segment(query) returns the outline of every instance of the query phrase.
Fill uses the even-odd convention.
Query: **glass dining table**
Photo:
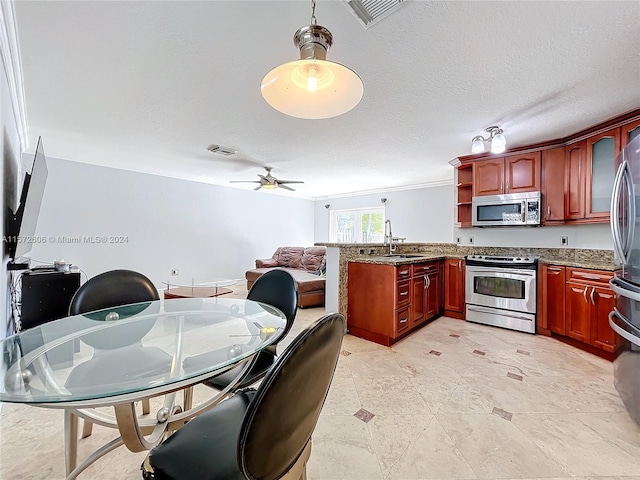
[[[75,478],[94,461],[123,444],[131,451],[138,452],[153,448],[169,433],[178,429],[188,421],[224,399],[232,392],[235,382],[220,392],[211,390],[213,396],[196,406],[192,405],[192,387],[210,377],[232,369],[238,370],[237,381],[248,370],[255,355],[280,337],[286,324],[284,314],[272,306],[250,300],[214,297],[162,300],[121,306],[59,319],[8,337],[0,341],[3,358],[1,369],[0,401],[27,404],[39,407],[64,409],[65,461],[67,479]],[[81,463],[77,464],[78,422],[80,418],[94,424],[117,429],[119,436],[98,449]],[[136,410],[136,403],[153,397],[161,400],[156,411],[146,415]]]

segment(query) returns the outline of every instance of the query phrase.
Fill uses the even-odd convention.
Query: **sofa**
[[[250,289],[254,282],[262,275],[271,269],[283,269],[291,274],[296,284],[298,299],[298,306],[302,308],[318,306],[323,306],[325,298],[325,279],[326,247],[322,246],[312,247],[279,247],[270,259],[259,259],[255,261],[256,268],[246,272],[245,277],[247,281],[247,289]]]

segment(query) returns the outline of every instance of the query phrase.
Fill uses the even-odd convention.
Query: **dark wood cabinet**
[[[465,305],[465,263],[464,259],[446,259],[444,265],[444,303],[445,315],[457,318],[464,319]]]
[[[457,185],[456,183],[457,199],[456,205],[457,213],[457,222],[460,227],[470,227],[472,224],[472,202],[473,170],[471,162],[457,167]]]
[[[571,145],[566,148],[565,193],[565,220],[584,218],[585,206],[585,200],[584,189],[586,178],[586,142],[582,141]]]
[[[565,311],[566,335],[584,343],[590,343],[591,306],[588,301],[588,293],[589,287],[583,284],[568,282],[566,284],[566,307]]]
[[[608,223],[612,191],[616,173],[615,158],[620,150],[620,129],[616,128],[593,136],[586,140],[586,165],[585,198],[585,210],[584,217],[590,219],[600,219]]]
[[[540,152],[533,152],[528,154],[514,155],[475,162],[473,166],[473,191],[475,196],[492,195],[525,192],[536,191],[540,190],[540,175],[541,167]]]
[[[636,137],[640,135],[640,120],[637,120],[622,126],[620,129],[620,149],[624,148],[628,143]]]
[[[619,338],[610,326],[608,320],[608,315],[616,305],[616,301],[615,294],[608,288],[596,287],[592,287],[590,298],[593,304],[593,311],[594,317],[592,318],[591,331],[591,344],[608,352],[614,352],[618,345],[617,342]]]
[[[566,335],[565,308],[565,267],[542,264],[539,269],[540,281],[539,294],[541,298],[539,313],[539,323],[542,329],[555,332],[562,335]]]
[[[565,218],[565,168],[566,152],[564,146],[547,150],[541,152],[542,165],[541,169],[542,175],[542,184],[541,188],[542,194],[542,224],[563,223]]]
[[[400,266],[354,262],[348,263],[348,287],[347,328],[352,335],[389,346],[413,329],[442,314],[442,260]]]

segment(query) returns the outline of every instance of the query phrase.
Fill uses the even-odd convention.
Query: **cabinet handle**
[[[593,275],[576,272],[576,275],[581,277],[584,278],[592,280],[597,280],[601,281],[602,279],[601,277],[597,275]]]
[[[591,295],[590,296],[592,304],[595,305],[594,295],[595,289],[596,288],[592,287]]]
[[[405,323],[407,323],[408,319],[406,318],[400,319],[400,323],[399,321],[400,324]]]
[[[506,190],[508,191],[510,187],[510,184],[508,179],[507,178],[506,186]]]
[[[399,274],[402,275],[407,275],[409,272],[409,270],[403,270],[405,271],[400,271]]]
[[[425,289],[425,291],[428,287],[428,276],[425,275],[423,278],[424,278],[424,285],[423,289]]]
[[[501,181],[500,191],[504,191],[503,185],[503,181]]]
[[[430,278],[427,274],[426,279],[428,282],[427,288],[430,288],[431,284]]]
[[[549,206],[547,206],[547,219],[549,219],[551,214],[551,207]]]
[[[558,272],[562,270],[561,269],[560,267],[549,267],[551,266],[547,267],[547,270],[550,271]]]
[[[400,295],[400,296],[404,296],[408,295],[408,291],[403,291],[405,292],[401,292]]]
[[[588,303],[587,295],[588,287],[585,287],[584,291],[583,292],[583,296],[586,303]]]

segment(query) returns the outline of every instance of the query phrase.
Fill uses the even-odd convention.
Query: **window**
[[[382,243],[384,239],[384,231],[385,211],[384,207],[372,207],[368,208],[343,210],[331,210],[330,223],[329,241],[337,243]]]

